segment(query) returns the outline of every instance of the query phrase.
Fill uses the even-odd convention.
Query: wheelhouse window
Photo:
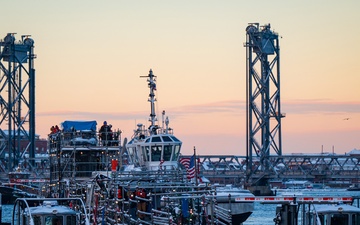
[[[139,163],[138,156],[136,150],[136,148],[129,148],[128,151],[130,158],[131,158],[133,163],[137,164]]]
[[[41,225],[41,217],[36,215],[33,217],[34,225]],[[30,225],[30,222],[29,223]]]
[[[171,159],[172,149],[172,145],[165,145],[164,147],[163,160],[166,161],[170,161]]]
[[[349,219],[349,215],[347,214],[336,214],[331,216],[331,223],[329,224],[344,225],[348,225]]]
[[[63,217],[61,216],[47,216],[45,219],[45,225],[62,225],[63,223]]]
[[[77,222],[76,218],[76,215],[70,215],[72,216],[67,216],[66,219],[66,225],[76,225],[76,220]]]
[[[181,141],[174,136],[171,136],[171,137],[174,141],[175,142],[179,142]]]
[[[173,156],[172,161],[177,161],[179,157],[181,145],[175,145],[174,148],[174,152]]]
[[[173,142],[170,137],[166,136],[162,136],[163,141],[166,142]]]
[[[152,152],[151,156],[151,160],[154,161],[159,161],[161,160],[161,156],[162,148],[161,146],[152,146],[151,151]]]
[[[155,142],[162,142],[161,138],[158,136],[154,136],[156,137],[152,137],[152,141],[150,141],[154,143]]]
[[[144,146],[146,147],[142,146],[142,150],[143,160],[146,161],[144,162],[149,161],[149,146]]]
[[[352,225],[360,225],[360,214],[358,213],[354,214],[352,214]]]

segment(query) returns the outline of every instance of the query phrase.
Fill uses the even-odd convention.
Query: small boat
[[[40,179],[35,179],[31,178],[31,173],[26,171],[22,171],[19,166],[16,170],[8,173],[9,182],[3,183],[0,184],[0,188],[1,198],[2,202],[6,204],[13,204],[17,198],[35,198],[41,195],[41,190],[39,186],[33,184],[37,184]],[[40,180],[44,183],[46,181],[43,179]]]
[[[352,185],[348,188],[345,190],[350,191],[360,191],[360,185],[358,184],[354,184]]]
[[[360,208],[352,205],[354,198],[347,196],[339,197],[341,196],[317,196],[311,195],[301,197],[297,196],[289,197],[277,197],[267,198],[263,200],[263,204],[277,204],[276,211],[276,216],[273,220],[276,225],[297,225],[301,219],[301,224],[308,225],[349,225],[360,224]]]
[[[82,200],[78,198],[18,198],[15,202],[12,219],[12,225],[90,225],[90,218],[85,209],[85,206]]]
[[[284,185],[286,189],[311,189],[313,188],[313,184],[309,181],[305,180],[289,180],[285,182],[284,181]]]
[[[234,225],[239,225],[243,223],[252,213],[254,209],[254,201],[249,199],[253,199],[255,196],[248,190],[238,187],[236,187],[230,184],[225,186],[216,187],[216,195],[215,195],[217,206],[218,206],[226,210],[230,210],[231,218],[231,223]]]
[[[308,220],[310,225],[314,224],[319,225],[347,225],[360,224],[360,208],[351,205],[343,204],[338,204],[336,205],[315,205],[312,211],[308,215]]]

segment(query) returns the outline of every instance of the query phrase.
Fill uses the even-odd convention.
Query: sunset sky
[[[130,139],[137,123],[148,124],[149,108],[147,81],[142,78],[151,68],[157,77],[157,103],[156,108],[159,121],[161,121],[161,112],[165,110],[177,137],[183,141],[183,154],[191,154],[195,145],[198,155],[220,154],[229,155],[245,155],[246,131],[245,123],[246,79],[246,30],[248,23],[271,24],[271,29],[280,35],[281,94],[282,112],[287,115],[282,121],[283,154],[333,152],[343,154],[355,148],[360,150],[360,12],[360,0],[339,1],[335,0],[253,1],[231,0],[109,0],[102,1],[86,0],[65,0],[59,1],[43,0],[29,1],[14,0],[1,2],[0,25],[0,40],[8,33],[16,33],[17,40],[21,40],[21,35],[30,34],[35,41],[36,97],[36,133],[46,139],[52,125],[58,125],[65,120],[98,120],[98,129],[104,120],[123,131],[122,136]]]

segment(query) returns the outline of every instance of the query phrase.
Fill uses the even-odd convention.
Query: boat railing
[[[49,148],[56,148],[59,144],[61,147],[82,146],[119,146],[120,142],[120,131],[110,132],[106,132],[104,140],[102,137],[102,133],[94,131],[86,130],[80,130],[78,131],[69,132],[67,131],[62,131],[49,135],[48,138]]]
[[[317,225],[321,225],[321,222],[317,211],[314,205],[311,205],[313,209],[313,212],[312,212],[314,215],[316,219],[315,225],[316,224]]]
[[[164,225],[168,224],[172,224],[171,213],[159,210],[153,209],[152,208],[151,220],[152,224]]]
[[[214,208],[215,215],[214,215],[216,219],[216,222],[220,224],[227,225],[227,224],[231,224],[232,220],[231,215],[231,210],[221,207],[217,205],[215,205]]]
[[[151,182],[142,180],[130,179],[122,180],[121,178],[103,179],[107,191],[104,193],[101,188],[93,188],[94,194],[89,194],[96,197],[90,201],[94,203],[94,211],[92,215],[97,222],[104,221],[110,224],[117,224],[114,222],[125,224],[154,224],[158,225],[173,224],[180,220],[181,202],[187,198],[189,208],[195,209],[191,214],[191,218],[198,218],[205,215],[201,209],[196,206],[203,207],[203,211],[206,206],[201,199],[208,198],[205,196],[213,196],[210,187],[198,187],[194,185],[186,185],[182,182],[169,182],[158,184]],[[136,187],[142,187],[147,193],[147,198],[136,196]],[[94,185],[101,187],[101,183],[96,182]],[[145,204],[145,207],[140,204]],[[189,219],[190,217],[185,217]]]

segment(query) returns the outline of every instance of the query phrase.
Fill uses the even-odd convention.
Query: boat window
[[[152,137],[152,142],[162,142],[161,138],[158,136],[154,137]]]
[[[150,147],[149,146],[145,146],[146,150],[147,158],[149,162],[150,160]]]
[[[134,148],[130,147],[128,149],[128,153],[131,158],[133,158],[134,152]]]
[[[167,136],[162,136],[163,141],[166,142],[173,142],[171,138]]]
[[[349,215],[347,214],[335,214],[333,215],[332,215],[331,219],[331,223],[329,224],[334,225],[348,225],[349,217]]]
[[[76,225],[76,216],[74,215],[69,215],[71,216],[67,216],[66,219],[66,225]]]
[[[168,145],[164,146],[163,160],[166,161],[170,161],[171,159],[172,149],[172,145]]]
[[[63,220],[62,216],[47,216],[45,219],[45,225],[61,225],[63,224]]]
[[[152,153],[151,158],[152,161],[160,161],[161,159],[161,150],[162,150],[161,146],[152,146],[151,149]]]
[[[33,217],[34,225],[41,225],[41,217],[37,215],[36,215]]]
[[[145,143],[149,143],[150,142],[150,138],[147,138],[145,141]]]
[[[129,156],[132,162],[137,165],[139,161],[138,159],[138,155],[136,154],[138,154],[136,150],[136,148],[134,148],[130,147],[128,150]]]
[[[171,137],[175,142],[179,142],[181,141],[174,136],[171,136]]]
[[[174,148],[174,152],[173,156],[172,161],[177,161],[179,156],[180,150],[181,145],[175,145]]]
[[[149,160],[148,156],[149,158],[148,154],[149,156],[149,148],[147,145],[146,147],[142,146],[142,151],[143,159],[144,161],[148,161]]]
[[[360,215],[358,214],[352,214],[352,225],[360,225]]]

